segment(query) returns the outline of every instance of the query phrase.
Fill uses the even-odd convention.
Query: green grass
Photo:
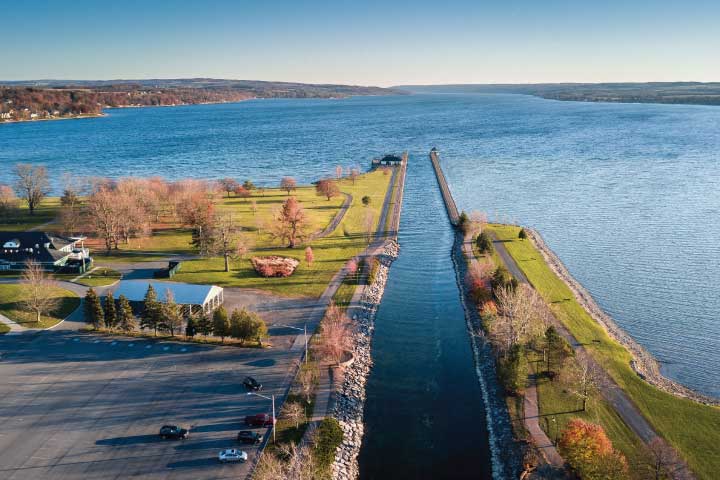
[[[692,401],[675,397],[652,386],[640,379],[630,367],[631,355],[624,347],[611,339],[600,325],[596,323],[574,298],[571,291],[550,269],[529,240],[518,240],[519,227],[491,225],[487,228],[494,231],[500,240],[504,240],[506,248],[533,285],[551,306],[558,318],[607,370],[616,382],[620,385],[659,433],[678,449],[699,478],[713,479],[720,470],[720,456],[717,449],[720,444],[720,408],[702,405]],[[614,442],[620,435],[619,428],[613,428],[608,416],[608,429]]]
[[[87,286],[93,287],[111,285],[121,278],[121,273],[115,270],[101,266],[84,277],[80,278],[76,283]]]
[[[10,327],[9,327],[3,323],[0,323],[0,335],[3,334],[4,334],[10,331]]]
[[[0,284],[0,313],[19,324],[28,328],[48,328],[53,326],[60,322],[77,308],[80,303],[80,298],[73,292],[60,288],[53,289],[52,296],[58,298],[59,302],[58,306],[47,315],[41,317],[41,321],[37,324],[34,313],[26,311],[23,307],[22,302],[24,298],[23,293],[23,286],[16,284]]]
[[[20,202],[20,206],[16,214],[7,218],[0,218],[0,231],[24,231],[37,226],[54,220],[58,214],[60,202],[58,197],[48,197],[42,201],[40,205],[36,208],[34,215],[31,216],[25,202]]]
[[[174,281],[193,283],[210,283],[226,287],[256,288],[287,296],[309,296],[316,297],[321,295],[332,277],[349,259],[363,251],[368,246],[363,230],[363,219],[366,211],[372,211],[377,227],[384,198],[389,185],[390,176],[378,171],[361,176],[354,185],[348,179],[341,182],[341,190],[353,195],[352,204],[338,228],[327,237],[314,240],[309,243],[313,250],[315,259],[311,268],[304,261],[304,246],[292,249],[282,247],[272,241],[266,234],[248,233],[252,237],[256,237],[255,249],[242,260],[231,261],[231,272],[223,272],[223,258],[207,258],[185,261],[180,272],[173,277]],[[300,264],[292,276],[285,278],[263,278],[257,275],[252,267],[250,259],[254,255],[278,255],[292,257],[300,260]],[[332,209],[322,218],[315,220],[315,227],[311,231],[318,230],[326,226],[338,209]],[[371,197],[371,204],[366,208],[360,200],[365,194]]]

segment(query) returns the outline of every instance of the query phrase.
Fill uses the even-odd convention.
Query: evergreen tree
[[[141,328],[145,329],[146,328],[154,330],[155,335],[157,335],[157,331],[160,325],[161,315],[161,305],[157,298],[157,293],[151,284],[150,284],[144,298],[143,310],[141,318]]]
[[[213,326],[212,321],[210,315],[206,312],[202,312],[197,322],[196,328],[197,332],[205,336],[210,336],[213,332]]]
[[[268,331],[267,326],[264,320],[255,312],[250,313],[253,330],[252,331],[252,337],[257,341],[259,346],[262,347],[263,345],[262,340],[268,337]]]
[[[228,317],[227,312],[224,307],[220,306],[213,314],[213,332],[215,336],[221,336],[221,342],[224,342],[224,338],[229,335],[230,331],[230,325]]]
[[[162,329],[169,332],[173,337],[176,331],[177,332],[181,330],[184,319],[179,305],[175,301],[171,290],[167,288],[166,295],[166,300],[165,304],[161,305],[159,322]]]
[[[85,313],[86,321],[92,324],[97,330],[104,323],[104,312],[99,298],[93,288],[89,288],[86,294],[84,306],[85,308]]]
[[[478,249],[481,254],[492,253],[494,249],[492,242],[488,235],[484,231],[477,237],[476,244]]]
[[[104,321],[106,328],[111,329],[115,328],[117,325],[117,318],[115,301],[112,292],[108,292],[105,298],[104,313]]]
[[[191,315],[188,319],[185,330],[185,334],[187,338],[192,338],[196,335],[197,331],[196,321],[195,317]]]
[[[119,304],[117,314],[117,325],[123,332],[131,332],[137,328],[137,322],[130,303],[124,295],[120,295],[119,300]]]
[[[527,238],[527,234],[524,228],[521,228],[520,232],[519,230],[518,238],[522,240],[523,240]]]

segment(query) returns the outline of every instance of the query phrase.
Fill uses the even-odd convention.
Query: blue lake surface
[[[345,100],[259,100],[234,104],[110,110],[105,118],[0,125],[0,182],[12,182],[12,165],[18,162],[45,163],[57,179],[63,173],[100,176],[157,175],[169,178],[234,176],[274,185],[282,175],[292,175],[305,182],[333,172],[336,164],[366,166],[372,156],[391,151],[410,150],[414,163],[424,162],[432,145],[441,149],[443,166],[460,209],[487,211],[491,217],[535,226],[572,272],[616,321],[663,362],[664,373],[707,394],[720,396],[720,245],[720,108],[697,106],[576,103],[553,101],[518,95],[415,95],[411,96],[354,98]],[[423,209],[407,210],[403,224],[423,225]],[[412,195],[432,197],[434,186],[431,176]],[[423,264],[416,264],[417,275],[423,275]],[[418,175],[429,176],[431,170],[423,169]]]

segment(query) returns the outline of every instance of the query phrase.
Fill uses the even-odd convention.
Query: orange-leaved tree
[[[561,453],[567,462],[579,477],[585,480],[605,480],[624,479],[628,477],[628,466],[626,458],[621,453],[614,449],[602,426],[576,418],[569,421],[560,438],[559,447]]]

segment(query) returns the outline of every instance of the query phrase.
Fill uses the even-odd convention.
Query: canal
[[[447,479],[488,479],[492,477],[484,403],[473,360],[473,356],[451,256],[454,237],[428,156],[416,154],[410,156],[399,237],[400,255],[391,268],[387,287],[376,318],[372,349],[374,365],[368,380],[364,418],[365,434],[359,460],[361,480],[442,478]]]

